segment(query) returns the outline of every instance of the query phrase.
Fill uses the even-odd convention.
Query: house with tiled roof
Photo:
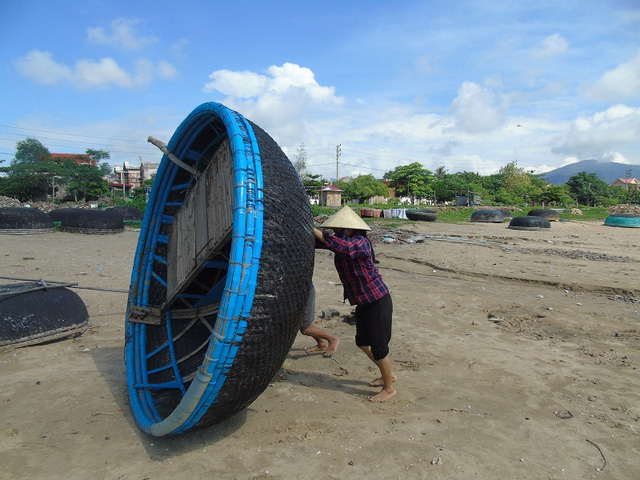
[[[615,180],[615,181],[611,183],[611,186],[618,186],[626,190],[636,190],[640,189],[640,180],[633,178],[619,178]]]

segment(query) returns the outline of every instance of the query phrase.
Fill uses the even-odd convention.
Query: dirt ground
[[[554,222],[548,231],[509,230],[506,224],[444,224],[436,222],[373,231],[380,270],[393,295],[394,327],[391,348],[397,395],[386,403],[374,404],[367,399],[378,390],[368,386],[377,370],[355,345],[350,305],[342,303],[342,290],[329,252],[317,250],[315,276],[318,324],[342,338],[334,360],[304,352],[314,341],[299,334],[280,374],[252,406],[220,425],[170,438],[151,438],[137,428],[128,404],[123,350],[124,312],[138,231],[98,236],[63,233],[0,236],[0,277],[73,281],[91,316],[90,328],[80,337],[0,352],[0,478],[5,479],[293,479],[640,479],[640,229],[607,227],[600,223]],[[333,309],[338,316],[319,317]]]

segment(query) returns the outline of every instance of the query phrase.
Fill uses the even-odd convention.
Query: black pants
[[[371,303],[357,306],[355,313],[357,320],[355,341],[357,346],[370,346],[373,356],[375,360],[380,360],[386,357],[389,353],[389,343],[391,338],[393,305],[390,293]]]

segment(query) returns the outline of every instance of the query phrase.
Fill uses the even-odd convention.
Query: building
[[[626,190],[640,190],[640,180],[633,178],[617,178],[610,186],[618,186]]]
[[[319,206],[341,206],[341,195],[343,190],[333,185],[328,185],[318,190],[319,198]]]
[[[128,162],[124,162],[122,168],[118,165],[114,165],[113,176],[113,180],[109,185],[112,191],[115,190],[122,190],[125,194],[132,189],[142,187],[144,181],[153,177],[156,173],[159,167],[159,163],[151,162],[142,162],[141,160],[139,168],[134,166]]]
[[[482,206],[482,197],[479,193],[469,192],[465,195],[456,195],[456,206],[461,207],[478,206]]]

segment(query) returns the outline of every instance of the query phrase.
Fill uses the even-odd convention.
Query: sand
[[[318,324],[340,336],[341,343],[334,360],[304,353],[314,340],[298,334],[282,372],[253,404],[236,416],[216,426],[170,438],[153,438],[138,430],[129,407],[124,364],[124,311],[138,231],[98,236],[63,233],[0,236],[0,276],[78,282],[77,290],[91,314],[90,328],[80,337],[0,352],[0,479],[67,479],[391,479],[640,479],[640,229],[605,227],[601,223],[553,222],[550,231],[510,231],[505,224],[444,224],[436,222],[376,230],[373,235],[383,277],[391,289],[395,308],[391,353],[398,395],[381,405],[367,401],[378,390],[367,385],[376,375],[375,367],[354,344],[354,328],[349,322],[353,307],[344,303],[330,252],[317,251],[315,276]],[[337,310],[338,316],[319,318],[323,310]]]

